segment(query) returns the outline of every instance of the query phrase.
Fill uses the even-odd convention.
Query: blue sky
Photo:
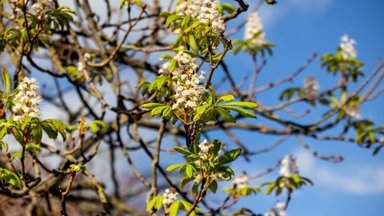
[[[378,57],[384,57],[384,28],[384,12],[384,2],[378,0],[374,1],[342,0],[337,1],[327,0],[280,0],[276,6],[263,5],[260,11],[264,24],[267,40],[278,44],[274,51],[274,55],[269,61],[259,80],[259,85],[293,72],[310,57],[313,52],[317,52],[320,56],[330,52],[334,53],[343,34],[347,34],[357,41],[358,58],[365,63],[364,72],[371,73],[377,64]],[[299,146],[296,140],[292,139],[270,153],[252,158],[255,166],[244,162],[236,166],[239,171],[247,167],[248,174],[268,166],[285,154],[291,152],[299,157],[301,174],[310,178],[315,182],[315,186],[305,188],[294,195],[288,214],[295,216],[361,215],[380,216],[384,210],[382,203],[384,196],[384,159],[382,154],[375,157],[371,156],[372,151],[359,148],[353,144],[333,142],[316,142],[307,138],[308,143],[322,154],[342,154],[345,158],[344,162],[337,164],[317,160]],[[301,85],[301,79],[308,75],[313,75],[318,78],[322,89],[335,84],[335,79],[329,78],[324,70],[319,68],[319,61],[315,61],[294,84],[288,84],[284,88]],[[371,118],[383,125],[384,117],[381,110],[384,104],[382,99],[374,102],[370,102],[361,108],[361,115],[366,118]],[[231,68],[239,71],[238,80],[252,71],[251,62],[244,54],[229,60]],[[261,212],[265,211],[275,203],[275,199],[263,197],[248,199],[241,203]],[[270,98],[277,91],[258,98],[275,105],[276,101]],[[272,143],[268,137],[253,135],[252,137],[261,141],[257,143]],[[246,136],[241,140],[248,141],[250,137]],[[242,38],[242,33],[236,36]],[[263,121],[262,117],[256,121]],[[271,98],[277,98],[277,94]]]
[[[384,2],[378,0],[374,1],[348,0],[278,0],[278,4],[274,6],[264,4],[260,10],[264,23],[267,40],[276,43],[273,57],[268,59],[268,64],[259,78],[258,86],[293,72],[315,52],[320,55],[335,51],[343,34],[348,34],[357,41],[358,58],[365,63],[364,72],[370,73],[376,65],[378,57],[384,57],[384,12]],[[306,138],[307,143],[324,155],[335,154],[342,154],[345,158],[344,162],[337,164],[314,159],[311,155],[301,148],[295,139],[290,139],[268,154],[263,154],[253,157],[251,164],[243,161],[233,164],[236,171],[240,174],[245,168],[249,175],[269,167],[279,159],[288,153],[292,153],[299,157],[299,164],[302,175],[310,178],[315,182],[315,187],[307,187],[295,193],[288,212],[289,216],[325,216],[342,215],[355,216],[360,215],[379,216],[384,210],[382,203],[384,196],[384,152],[372,158],[372,151],[363,149],[349,143],[325,142],[316,142]],[[282,89],[289,87],[302,85],[301,80],[308,75],[315,75],[319,80],[321,90],[334,84],[338,81],[326,75],[325,71],[320,69],[319,62],[315,61],[294,83],[285,85]],[[245,55],[231,56],[227,61],[230,68],[239,74],[236,78],[239,83],[243,76],[251,74],[251,59]],[[277,198],[262,196],[257,196],[246,199],[240,203],[253,209],[262,214],[275,204],[276,200],[284,200],[285,196]],[[373,118],[379,123],[384,124],[384,116],[381,110],[384,104],[382,99],[367,104],[361,108],[362,117]],[[247,132],[241,133],[241,141],[255,141],[255,149],[272,144],[276,138]],[[278,91],[273,91],[263,95],[255,95],[268,105],[276,104],[278,96]],[[126,163],[118,163],[118,170],[122,181],[126,180],[128,167]],[[167,165],[171,163],[169,154],[162,157],[162,164]],[[134,159],[141,162],[146,157],[139,153]],[[267,124],[266,120],[260,117],[256,121],[261,124]],[[212,138],[225,137],[220,134],[212,134]],[[99,171],[95,176],[103,176],[104,169]],[[242,38],[242,31],[234,37]],[[273,180],[273,175],[262,180]],[[240,20],[246,18],[246,14],[239,16]],[[56,111],[50,115],[58,116]],[[255,180],[254,185],[261,182]],[[147,170],[144,166],[140,169]]]

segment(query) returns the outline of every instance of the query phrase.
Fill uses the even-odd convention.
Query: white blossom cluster
[[[251,45],[256,47],[261,45],[265,43],[265,34],[263,31],[263,25],[261,19],[256,11],[255,11],[248,16],[247,21],[245,27],[245,32],[244,39],[249,41]]]
[[[41,113],[40,108],[39,110],[39,105],[41,101],[41,97],[37,92],[38,87],[36,79],[32,78],[25,77],[18,87],[18,91],[14,98],[15,105],[12,107],[13,117],[14,121],[20,121],[27,118],[28,116],[31,117],[38,117]]]
[[[214,31],[224,31],[226,27],[223,19],[221,14],[220,14],[218,10],[220,2],[217,0],[181,0],[183,1],[179,1],[179,3],[176,8],[176,12],[182,15],[189,15],[192,17],[197,17],[200,21],[202,23],[206,24],[211,27],[212,27]]]
[[[305,95],[308,99],[312,99],[316,97],[319,89],[319,84],[315,77],[313,76],[307,76],[303,81],[304,87],[304,91]]]
[[[356,43],[357,44],[355,40],[351,38],[350,39],[348,35],[343,35],[341,38],[340,46],[342,55],[344,59],[355,58],[357,57],[357,52],[355,48]]]
[[[198,145],[200,149],[203,154],[207,154],[212,145],[211,145],[210,141],[209,143],[206,139]]]
[[[192,56],[185,52],[180,50],[176,55],[174,58],[178,63],[180,65],[183,67],[187,66],[188,67],[194,70],[198,69],[197,68],[197,65],[195,63],[197,59],[197,58],[192,57]],[[183,49],[184,47],[182,46],[179,48]]]
[[[53,1],[49,0],[40,0],[42,1],[38,1],[32,5],[32,8],[35,13],[38,17],[40,20],[43,16],[44,12],[49,11],[51,11],[55,9],[55,5]]]
[[[180,76],[176,83],[174,98],[175,101],[172,107],[173,109],[177,109],[183,107],[184,109],[195,110],[197,106],[201,104],[201,98],[205,92],[205,88],[199,83],[206,77],[204,71],[201,72],[200,75],[193,73],[190,69],[184,73],[180,75]]]
[[[217,0],[204,0],[199,12],[198,18],[201,22],[206,24],[210,26],[216,31],[224,31],[226,27],[221,15],[218,10],[219,5],[219,1]]]
[[[189,15],[192,17],[197,17],[199,13],[199,10],[201,5],[200,1],[196,0],[198,1],[184,0],[180,0],[176,7],[176,12],[181,15]]]
[[[205,89],[200,83],[205,77],[205,72],[202,70],[199,76],[195,71],[198,66],[195,64],[196,58],[191,57],[189,54],[181,51],[179,51],[175,57],[174,57],[179,64],[180,70],[175,70],[173,74],[177,79],[174,87],[175,91],[174,98],[175,101],[172,108],[175,109],[182,108],[191,110],[195,110],[201,102],[201,96],[205,93]]]
[[[348,106],[345,110],[345,112],[350,116],[357,119],[360,119],[361,117],[359,110],[359,104],[355,104]]]
[[[264,214],[264,216],[287,216],[285,209],[284,211],[285,205],[285,203],[283,202],[277,202],[275,207],[273,208],[269,211]]]
[[[167,189],[166,189],[162,196],[163,196],[163,205],[169,206],[170,205],[177,200],[177,197],[178,193],[173,190]]]
[[[161,75],[165,75],[169,73],[170,61],[169,63],[168,61],[164,63],[158,71],[159,74]]]
[[[249,177],[246,175],[244,174],[240,176],[234,178],[233,183],[237,187],[235,188],[240,189],[248,187]]]
[[[287,154],[289,155],[285,156],[281,162],[282,166],[279,172],[281,176],[287,177],[287,178],[295,175],[299,175],[299,171],[297,165],[297,158],[293,157],[291,154]]]

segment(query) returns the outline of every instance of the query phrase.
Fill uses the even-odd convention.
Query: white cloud
[[[308,177],[313,180],[316,186],[330,188],[354,194],[360,195],[383,194],[384,192],[384,166],[379,166],[377,165],[373,166],[368,164],[344,161],[342,164],[337,165],[317,160],[310,154],[304,150],[300,150],[294,155],[297,155],[299,159],[299,167],[302,175]]]

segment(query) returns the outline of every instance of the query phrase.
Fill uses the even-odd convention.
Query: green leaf
[[[0,140],[0,149],[2,150],[4,147],[6,152],[7,152],[9,148],[8,144],[2,140]]]
[[[206,105],[198,106],[196,112],[196,113],[193,118],[193,121],[198,121],[201,117],[206,111],[210,106],[210,104],[204,104]]]
[[[71,164],[70,167],[71,171],[76,172],[84,171],[85,170],[85,166],[82,164]]]
[[[228,102],[233,100],[236,98],[232,95],[224,95],[226,96],[222,96],[217,100],[217,104],[218,103],[222,101]]]
[[[156,209],[160,209],[162,204],[163,197],[161,196],[155,196],[148,204],[146,210],[146,211],[150,211],[155,207]],[[160,203],[160,208],[158,205],[159,201]]]
[[[194,167],[192,165],[188,164],[186,166],[186,174],[190,179],[193,175]]]
[[[269,195],[274,189],[276,185],[275,181],[274,183],[273,181],[272,184],[271,182],[265,192],[266,195]]]
[[[384,146],[384,144],[383,144],[379,146],[374,149],[373,154],[374,156],[378,154]]]
[[[233,5],[229,3],[223,3],[222,5],[221,3],[222,10],[226,11],[227,13],[231,13],[235,11],[236,9],[237,8]]]
[[[56,119],[50,119],[50,120],[55,128],[56,128],[61,135],[64,141],[66,140],[66,131],[68,127],[67,125],[60,121]]]
[[[104,121],[100,120],[96,120],[92,122],[89,126],[92,132],[95,133],[99,132],[102,129],[107,129],[108,127],[108,126]]]
[[[177,64],[177,63],[176,59],[172,59],[170,62],[169,71],[171,72],[175,71]]]
[[[228,122],[230,122],[235,123],[236,121],[234,117],[230,114],[229,110],[225,109],[226,108],[216,107],[216,109],[215,109],[219,114],[223,120],[223,121]]]
[[[181,202],[182,201],[178,200],[173,203],[172,204],[169,209],[169,215],[172,216],[177,216],[177,214],[179,210]]]
[[[162,105],[162,106],[154,108],[151,112],[151,114],[152,116],[161,115],[168,106],[166,105]]]
[[[3,185],[10,185],[14,188],[19,190],[23,188],[23,184],[18,175],[17,175],[13,172],[9,170],[2,168],[0,168],[0,179]]]
[[[160,106],[164,106],[164,104],[160,103],[147,103],[140,106],[140,107],[151,110],[155,108]]]
[[[190,34],[188,40],[189,38],[189,44],[192,49],[197,53],[198,53],[199,49],[198,44],[196,42],[195,38],[193,34]]]
[[[259,106],[255,103],[251,102],[243,102],[239,101],[241,102],[230,102],[224,105],[229,106],[236,106],[245,107],[250,109],[254,109],[258,107]]]
[[[0,126],[0,139],[3,139],[4,137],[7,133],[7,127],[5,125],[1,125],[3,126]]]
[[[163,112],[162,115],[165,119],[169,120],[171,118],[172,114],[173,114],[172,109],[168,104],[167,106]]]
[[[40,125],[45,132],[46,132],[50,139],[56,139],[58,134],[58,130],[53,126],[52,122],[48,121],[42,121]]]
[[[216,193],[218,186],[217,182],[214,180],[209,184],[209,189],[214,193]]]
[[[179,15],[175,14],[172,14],[168,16],[166,20],[166,27],[168,28],[172,22],[178,18],[179,18]]]
[[[171,172],[174,170],[179,168],[185,164],[172,164],[174,165],[170,165],[166,170],[166,171]]]
[[[179,153],[185,156],[188,156],[192,153],[188,151],[181,147],[175,147],[174,150]]]
[[[5,88],[5,92],[8,94],[10,91],[10,89],[11,87],[9,74],[6,68],[3,68],[2,71],[2,80]]]
[[[29,138],[32,142],[32,140],[36,142],[36,143],[40,143],[42,139],[42,130],[40,126],[36,126],[38,127],[34,127],[30,134],[31,136]]]
[[[226,104],[222,105],[219,106],[222,107],[223,107],[237,112],[244,116],[254,118],[256,118],[256,115],[252,112],[238,107],[230,106],[226,106]]]
[[[217,162],[219,163],[217,164],[223,165],[231,162],[238,158],[241,152],[241,149],[239,148],[234,148],[236,149],[232,149],[225,153],[223,155],[219,157]]]
[[[183,176],[181,180],[180,181],[180,187],[179,185],[180,189],[180,190],[184,190],[183,189],[187,183],[191,181],[192,179],[187,176]]]

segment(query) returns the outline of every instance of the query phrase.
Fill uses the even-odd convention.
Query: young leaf
[[[177,216],[177,214],[179,210],[181,202],[182,201],[178,200],[176,201],[170,206],[169,211],[169,215],[172,216]]]
[[[5,88],[5,92],[8,94],[10,91],[10,89],[11,87],[9,74],[6,68],[3,68],[2,71],[2,80]]]
[[[179,168],[185,164],[172,164],[174,165],[170,165],[166,170],[166,171],[171,172],[176,169]]]
[[[217,100],[217,104],[218,103],[222,101],[228,102],[233,100],[236,98],[232,95],[226,95],[221,97]]]
[[[238,158],[241,152],[241,149],[239,148],[235,148],[237,149],[232,149],[225,153],[221,156],[218,159],[217,163],[221,165],[223,165],[233,161],[237,158]]]
[[[199,49],[198,44],[197,44],[193,34],[190,34],[189,37],[189,44],[192,49],[197,53]]]
[[[219,106],[222,107],[227,108],[229,109],[237,112],[244,116],[254,118],[256,118],[256,115],[252,112],[238,107],[230,106],[226,106],[226,104]]]
[[[224,105],[229,106],[236,106],[245,107],[250,109],[254,109],[258,107],[259,106],[255,103],[251,102],[243,102],[239,101],[241,102],[231,102]]]
[[[217,112],[218,110],[219,114],[223,120],[223,121],[228,122],[230,122],[235,123],[236,121],[235,119],[230,113],[227,109],[219,107],[217,107],[216,110]]]
[[[269,195],[274,189],[276,185],[275,181],[274,183],[273,181],[272,184],[271,182],[265,192],[266,195]]]
[[[188,164],[186,166],[186,174],[190,179],[193,175],[193,173],[194,167],[192,165]]]
[[[6,152],[7,152],[9,148],[7,143],[2,140],[0,140],[0,150],[2,150],[4,148]]]
[[[1,168],[0,169],[0,179],[3,185],[10,185],[14,188],[19,190],[23,188],[23,186],[22,182],[18,176],[13,172],[9,170]]]
[[[147,103],[142,105],[141,106],[141,107],[147,109],[151,110],[157,107],[165,105],[161,103]]]
[[[93,133],[97,133],[100,129],[107,129],[108,127],[108,126],[104,121],[98,120],[96,120],[92,122],[89,126]]]
[[[216,193],[218,186],[217,182],[214,180],[209,184],[209,189],[214,193]]]
[[[157,209],[159,209],[161,206],[161,204],[159,208],[157,204],[160,200],[160,203],[162,203],[163,197],[161,196],[155,196],[148,204],[146,210],[146,211],[150,211],[155,207]]]
[[[185,156],[188,156],[192,153],[188,151],[181,147],[175,147],[174,150],[181,154]]]

